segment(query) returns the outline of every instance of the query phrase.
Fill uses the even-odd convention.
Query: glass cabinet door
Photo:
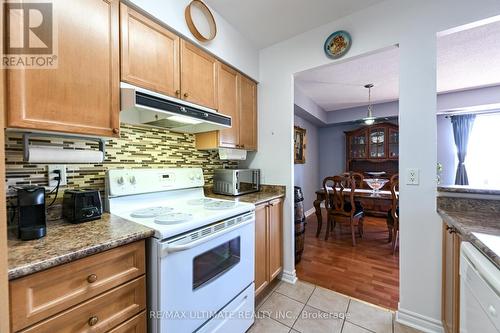
[[[366,151],[367,143],[366,132],[351,136],[350,143],[350,150],[351,158],[354,159],[360,159],[368,157],[366,155]]]
[[[385,146],[385,142],[386,138],[385,129],[383,128],[371,128],[369,137],[370,143],[370,158],[384,158],[386,157]]]
[[[398,158],[399,156],[399,133],[398,131],[393,129],[389,129],[389,143],[388,147],[389,151],[389,158]]]

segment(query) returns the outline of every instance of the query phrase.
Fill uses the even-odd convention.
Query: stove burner
[[[215,200],[208,198],[199,198],[197,199],[192,199],[187,201],[187,204],[190,205],[204,205],[213,201]]]
[[[165,214],[173,210],[173,208],[167,207],[163,207],[160,206],[156,207],[151,207],[138,210],[132,212],[130,216],[134,218],[150,218]]]
[[[192,214],[176,212],[172,213],[169,213],[157,216],[156,217],[154,221],[155,223],[160,224],[166,225],[171,224],[175,224],[188,221],[192,218]]]
[[[220,210],[229,209],[233,208],[236,204],[235,202],[229,201],[211,201],[213,202],[206,203],[204,206],[205,209],[210,210]]]

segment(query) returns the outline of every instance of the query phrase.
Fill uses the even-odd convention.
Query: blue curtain
[[[451,116],[451,120],[453,128],[454,139],[457,150],[458,163],[455,180],[455,185],[469,185],[467,173],[465,165],[465,161],[467,153],[467,148],[470,135],[473,125],[475,119],[475,115],[455,115]]]

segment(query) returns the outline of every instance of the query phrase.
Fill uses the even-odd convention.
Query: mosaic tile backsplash
[[[162,168],[185,167],[199,167],[203,168],[206,186],[212,184],[214,170],[220,168],[232,168],[237,167],[237,162],[219,160],[217,151],[200,151],[195,148],[195,135],[172,132],[162,129],[121,124],[121,137],[117,139],[111,139],[107,142],[105,161],[101,164],[66,164],[67,174],[67,186],[61,187],[59,193],[60,198],[65,188],[93,188],[104,192],[106,170],[118,168]],[[6,136],[6,166],[7,196],[11,199],[15,192],[11,186],[30,185],[48,186],[47,164],[32,164],[23,162],[22,133],[8,132]],[[62,147],[66,149],[98,149],[98,145],[95,143],[64,138],[38,138],[34,137],[30,143],[39,146]]]

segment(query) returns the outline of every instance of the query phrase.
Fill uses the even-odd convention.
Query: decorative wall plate
[[[185,8],[185,18],[189,29],[196,39],[202,42],[207,42],[214,39],[217,33],[217,28],[216,23],[214,17],[212,13],[205,3],[200,0],[194,0]]]
[[[349,50],[351,46],[352,42],[350,34],[345,31],[341,30],[333,33],[326,39],[324,46],[324,50],[327,56],[333,59],[339,58],[345,55]]]

